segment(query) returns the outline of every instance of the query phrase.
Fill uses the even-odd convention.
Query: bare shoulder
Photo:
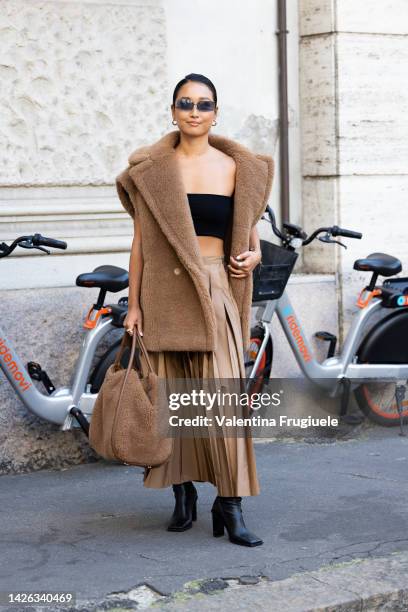
[[[211,147],[211,153],[213,158],[218,164],[222,164],[225,169],[231,172],[235,172],[236,167],[236,163],[233,157],[230,156],[215,147]]]

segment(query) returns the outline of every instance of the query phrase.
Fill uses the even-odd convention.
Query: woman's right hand
[[[140,306],[135,306],[128,309],[128,312],[124,320],[123,324],[126,331],[129,335],[133,335],[133,329],[136,324],[139,333],[143,337],[143,332],[142,328],[143,324],[143,315]]]

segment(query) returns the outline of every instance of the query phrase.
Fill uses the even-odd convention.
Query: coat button
[[[181,269],[179,267],[175,267],[177,268],[174,268],[174,273],[178,275],[179,274],[181,273]]]

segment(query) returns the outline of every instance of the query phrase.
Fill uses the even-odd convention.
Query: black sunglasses
[[[193,110],[196,105],[197,111],[208,112],[215,110],[215,102],[211,100],[202,100],[196,103],[194,103],[191,99],[187,98],[181,98],[175,102],[175,107],[181,110],[185,111],[189,111]]]

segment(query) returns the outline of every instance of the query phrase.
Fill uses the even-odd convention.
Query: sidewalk
[[[253,603],[255,609],[299,610],[326,609],[360,610],[364,592],[377,597],[397,597],[406,598],[408,557],[408,438],[398,437],[398,428],[383,429],[363,425],[341,440],[309,442],[291,441],[257,442],[256,446],[261,496],[242,500],[247,526],[264,539],[264,545],[252,549],[231,544],[227,538],[214,539],[211,534],[210,509],[215,494],[212,485],[199,484],[198,520],[192,529],[182,533],[169,533],[164,529],[174,507],[171,490],[143,489],[141,469],[101,462],[53,472],[49,471],[1,477],[1,547],[0,591],[60,590],[77,592],[77,609],[93,610],[92,602],[105,602],[102,609],[120,609],[112,594],[123,598],[121,609],[148,607],[150,602],[169,610],[246,609]],[[222,592],[205,595],[213,590]]]

